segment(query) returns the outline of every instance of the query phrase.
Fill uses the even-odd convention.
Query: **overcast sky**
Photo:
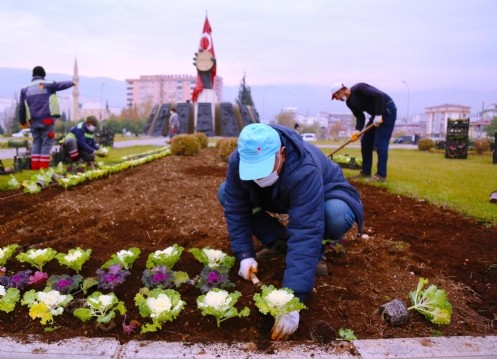
[[[497,101],[497,0],[308,0],[304,1],[278,0],[235,1],[231,0],[188,0],[174,1],[152,0],[49,0],[0,1],[0,67],[31,69],[34,65],[43,65],[48,73],[72,73],[74,60],[77,56],[80,76],[109,77],[121,80],[156,74],[196,74],[191,60],[197,49],[206,13],[213,29],[212,35],[218,64],[217,72],[228,86],[238,85],[244,74],[249,85],[308,83],[327,86],[336,81],[351,85],[357,82],[367,82],[379,88],[392,91],[477,88],[494,92]]]

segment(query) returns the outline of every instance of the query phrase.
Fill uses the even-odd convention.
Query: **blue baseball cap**
[[[239,136],[238,141],[238,152],[240,157],[239,172],[241,180],[250,180],[259,179],[268,176],[273,170],[276,158],[276,153],[281,149],[281,141],[278,132],[270,126],[260,123],[256,123],[244,127]]]

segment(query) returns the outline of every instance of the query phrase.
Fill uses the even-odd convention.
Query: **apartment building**
[[[144,75],[137,79],[126,79],[126,104],[128,107],[139,106],[146,103],[158,104],[167,103],[183,103],[191,101],[192,93],[196,85],[197,79],[197,75]],[[216,76],[214,84],[214,88],[217,102],[222,102],[222,95],[223,81],[221,77]]]

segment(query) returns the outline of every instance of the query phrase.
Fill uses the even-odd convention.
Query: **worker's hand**
[[[289,338],[298,328],[299,322],[299,311],[298,310],[279,316],[275,317],[275,323],[272,329],[272,333],[271,338],[273,340],[285,340]]]
[[[383,122],[382,116],[376,116],[373,121],[373,123],[375,127],[379,127]]]
[[[358,130],[355,131],[351,134],[350,141],[353,142],[357,141],[359,139],[360,135],[360,131],[356,131]]]
[[[240,268],[238,274],[238,275],[246,280],[250,280],[250,273],[257,273],[258,271],[258,264],[255,260],[254,258],[250,257],[251,258],[246,258],[241,261],[240,264]]]
[[[30,126],[26,123],[20,123],[20,127],[23,129],[26,129]]]

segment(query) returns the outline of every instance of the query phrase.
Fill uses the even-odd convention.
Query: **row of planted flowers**
[[[22,188],[25,193],[39,193],[42,189],[55,182],[66,189],[71,186],[75,186],[84,182],[94,180],[133,167],[150,162],[157,159],[172,154],[168,146],[167,146],[160,149],[149,151],[135,155],[123,157],[119,163],[111,164],[106,164],[102,161],[96,162],[96,168],[85,170],[85,166],[66,166],[61,162],[55,167],[51,167],[46,170],[42,169],[38,171],[29,179],[20,182],[12,173],[8,182],[8,189],[12,190]],[[107,156],[109,149],[103,146],[99,151],[102,156]]]
[[[75,308],[71,314],[85,322],[94,318],[99,326],[111,323],[118,313],[126,318],[126,306],[113,292],[116,287],[124,283],[134,263],[141,253],[140,249],[135,247],[117,252],[96,271],[96,277],[83,278],[79,273],[92,254],[91,249],[74,248],[65,253],[58,253],[53,248],[33,249],[17,254],[15,258],[19,261],[30,264],[37,271],[27,270],[8,275],[6,267],[7,263],[19,248],[17,243],[0,248],[0,311],[8,313],[13,311],[18,303],[29,308],[29,315],[34,320],[38,318],[46,331],[52,331],[58,328],[55,318],[63,313],[70,304]],[[201,314],[215,317],[218,328],[223,321],[235,317],[244,317],[250,315],[250,309],[246,307],[240,310],[234,307],[242,293],[227,290],[235,285],[229,281],[229,272],[236,260],[222,251],[206,247],[201,249],[193,248],[188,251],[204,266],[200,274],[191,279],[186,272],[173,271],[173,267],[179,260],[184,248],[175,244],[163,250],[158,250],[148,255],[145,268],[141,278],[143,286],[134,297],[134,303],[137,307],[141,316],[150,321],[140,327],[140,333],[155,332],[166,322],[175,320],[187,303],[181,299],[181,294],[173,288],[183,285],[195,285],[202,293],[197,299],[197,307]],[[306,308],[288,288],[277,289],[272,286],[262,286],[261,293],[253,294],[254,303],[261,313],[277,317],[292,311]],[[59,264],[75,272],[72,276],[67,274],[49,276],[43,270],[44,265],[56,258]],[[127,335],[136,331],[140,325],[134,319],[128,323],[124,319],[123,330]],[[37,291],[28,287],[45,283],[45,290]],[[84,295],[82,299],[75,299],[78,294]]]

